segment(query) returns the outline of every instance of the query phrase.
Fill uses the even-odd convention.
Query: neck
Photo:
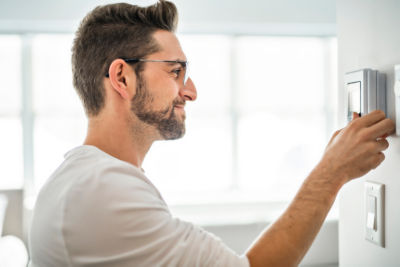
[[[135,124],[143,126],[133,129],[133,123],[128,120],[116,120],[115,117],[99,116],[98,117],[89,119],[88,130],[87,136],[84,142],[85,145],[93,145],[110,155],[121,160],[132,164],[141,169],[144,158],[151,146],[154,140],[148,137],[154,136],[148,131],[151,131],[150,126],[142,125],[141,121]]]

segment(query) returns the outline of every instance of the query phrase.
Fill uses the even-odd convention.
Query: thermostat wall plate
[[[368,69],[362,69],[345,74],[345,84],[347,96],[348,109],[347,116],[347,120],[351,122],[353,113],[354,112],[361,116],[378,109],[384,111],[386,114],[386,76],[376,70]]]

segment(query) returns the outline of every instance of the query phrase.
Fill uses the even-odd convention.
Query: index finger
[[[366,127],[368,127],[377,123],[380,121],[385,119],[385,114],[383,111],[379,110],[374,110],[368,114],[358,119],[359,123]]]
[[[393,133],[395,129],[395,125],[394,122],[390,119],[385,119],[381,121],[380,121],[367,129],[371,132],[371,135],[372,139],[376,139],[386,135],[392,134]]]

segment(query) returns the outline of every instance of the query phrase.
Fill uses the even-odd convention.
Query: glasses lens
[[[186,62],[184,70],[184,78],[183,83],[184,81],[184,85],[186,85],[186,83],[189,77],[188,72],[189,74],[189,66],[188,62]]]

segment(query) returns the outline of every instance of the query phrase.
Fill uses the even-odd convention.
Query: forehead
[[[185,55],[182,49],[179,41],[175,34],[164,30],[157,30],[153,35],[153,37],[157,42],[161,49],[157,52],[152,54],[147,58],[151,59],[155,59],[176,60],[180,60],[185,61],[187,60]]]

